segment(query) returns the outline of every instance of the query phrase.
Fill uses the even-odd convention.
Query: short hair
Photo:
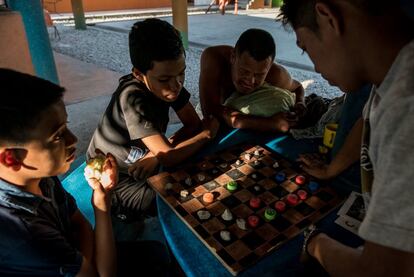
[[[276,48],[274,40],[271,34],[264,30],[260,29],[256,29],[252,28],[245,31],[241,35],[237,41],[235,47],[236,54],[240,55],[246,51],[247,51],[249,55],[253,57],[255,60],[260,61],[264,60],[270,56],[273,62],[275,56]]]
[[[32,132],[36,127],[39,120],[47,108],[61,100],[64,92],[64,88],[43,79],[23,73],[8,69],[0,68],[0,116],[1,120],[0,129],[0,144],[23,144],[28,142],[33,139]]]
[[[151,18],[143,21],[136,22],[133,26],[129,34],[129,49],[131,61],[134,67],[144,74],[153,67],[153,61],[159,61],[174,60],[178,59],[181,54],[185,54],[185,52],[180,34],[172,25],[165,21],[155,18]]]
[[[399,1],[375,0],[284,0],[277,19],[284,25],[290,24],[295,29],[302,27],[308,28],[317,33],[319,28],[317,23],[315,9],[315,4],[319,2],[327,4],[335,8],[335,2],[342,1],[346,1],[358,8],[364,11],[369,15],[375,16],[378,15],[383,15],[389,8],[398,6]]]

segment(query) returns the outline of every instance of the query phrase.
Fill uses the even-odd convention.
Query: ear
[[[145,75],[139,70],[134,67],[132,70],[132,72],[135,78],[142,82],[144,82],[144,77]]]
[[[337,35],[341,35],[343,31],[342,24],[340,19],[340,15],[335,9],[334,11],[334,7],[328,5],[325,3],[319,2],[315,4],[315,10],[318,26],[319,24],[319,29],[327,29],[333,32],[333,34]]]
[[[236,53],[235,49],[232,49],[230,56],[230,63],[233,65],[235,63],[236,57]]]
[[[16,149],[10,148],[12,149],[2,149],[0,153],[0,164],[4,165],[6,167],[11,168],[16,171],[18,171],[21,167],[23,165],[22,161],[18,158],[19,154],[18,156]]]

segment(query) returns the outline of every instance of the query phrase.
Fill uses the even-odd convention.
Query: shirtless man
[[[272,36],[268,32],[258,29],[249,29],[242,34],[238,40],[235,47],[223,45],[211,47],[204,50],[201,57],[201,66],[199,83],[201,107],[204,117],[211,114],[221,119],[231,127],[235,128],[250,129],[260,131],[277,131],[286,132],[305,111],[306,107],[304,101],[304,90],[300,83],[292,78],[284,67],[274,63],[275,53],[275,43]],[[247,115],[241,113],[223,106],[224,101],[235,91],[241,94],[248,94],[264,84],[266,82],[280,88],[286,89],[296,94],[296,102],[294,107],[295,117],[288,113],[278,113],[270,117],[262,117]]]

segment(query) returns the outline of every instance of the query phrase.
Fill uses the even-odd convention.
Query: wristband
[[[316,226],[312,224],[304,231],[304,242],[302,248],[302,255],[307,255],[308,257],[312,257],[308,251],[308,245],[312,238],[321,233],[322,233],[322,231],[316,228]]]

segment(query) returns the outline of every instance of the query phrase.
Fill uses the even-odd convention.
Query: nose
[[[182,86],[182,82],[180,78],[178,77],[174,78],[173,78],[172,82],[170,84],[170,90],[174,92],[178,92],[177,93],[181,90]]]
[[[78,139],[68,128],[65,133],[65,143],[67,147],[75,146],[78,141]]]

